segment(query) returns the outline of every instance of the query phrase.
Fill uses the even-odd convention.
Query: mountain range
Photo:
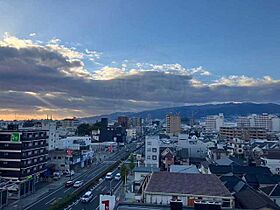
[[[280,114],[280,105],[272,103],[264,103],[260,104],[254,103],[224,103],[222,104],[217,104],[195,105],[186,106],[163,108],[159,109],[149,110],[138,112],[116,112],[111,114],[95,116],[83,118],[79,119],[83,122],[88,122],[93,123],[99,120],[104,117],[110,120],[116,120],[118,116],[139,117],[143,118],[160,119],[164,119],[167,113],[171,113],[175,114],[178,113],[183,118],[191,118],[200,119],[205,117],[208,115],[212,115],[222,113],[224,114],[225,118],[229,119],[238,116],[245,116],[251,114],[260,114],[264,113],[275,114]]]

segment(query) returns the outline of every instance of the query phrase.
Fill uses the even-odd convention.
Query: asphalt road
[[[93,198],[87,203],[82,203],[79,198],[76,202],[75,201],[73,205],[69,206],[68,210],[94,210],[98,209],[99,205],[99,195],[105,193],[109,193],[111,189],[113,191],[121,184],[121,180],[118,180],[120,181],[114,179],[110,180],[106,180],[104,179],[97,185],[92,188]],[[114,175],[120,171],[114,171]]]
[[[105,171],[109,167],[119,160],[120,160],[130,153],[136,150],[136,144],[132,143],[134,144],[127,145],[127,148],[123,148],[119,151],[117,152],[106,160],[98,165],[94,166],[87,171],[75,178],[74,181],[80,180],[84,180],[84,184],[88,182],[90,180],[97,177],[97,176]],[[60,199],[72,193],[79,188],[65,188],[64,185],[43,197],[38,200],[31,205],[24,207],[24,210],[44,210],[50,207],[52,203],[53,203],[58,199]]]

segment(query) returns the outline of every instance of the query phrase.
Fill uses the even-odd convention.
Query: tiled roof
[[[219,181],[218,177],[212,174],[191,174],[175,173],[165,172],[157,172],[153,173],[146,189],[145,192],[152,192],[167,193],[182,194],[203,195],[214,196],[231,197],[230,193],[220,180]]]
[[[265,174],[272,175],[271,171],[267,167],[255,166],[241,166],[235,165],[227,166],[223,166],[211,165],[213,164],[209,165],[209,166],[211,173],[216,174],[224,174],[231,173],[231,172],[235,174]]]

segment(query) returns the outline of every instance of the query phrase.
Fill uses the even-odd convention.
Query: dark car
[[[65,187],[70,187],[74,185],[74,181],[70,180],[65,183]]]

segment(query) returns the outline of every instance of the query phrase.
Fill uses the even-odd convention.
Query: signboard
[[[113,210],[115,206],[115,201],[116,199],[114,195],[110,196],[112,195],[100,195],[99,210]]]
[[[69,149],[67,149],[66,153],[68,154],[66,155],[72,157],[73,155],[73,150]]]
[[[15,132],[11,134],[11,141],[14,142],[20,142],[20,133]]]

